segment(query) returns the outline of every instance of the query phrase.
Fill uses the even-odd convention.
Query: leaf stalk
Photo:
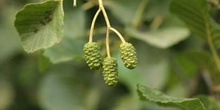
[[[89,38],[89,42],[92,42],[93,40],[93,35],[95,23],[97,19],[97,18],[101,11],[102,11],[102,13],[103,15],[107,26],[106,31],[106,45],[107,57],[111,57],[109,43],[109,37],[110,31],[112,31],[120,38],[121,42],[124,42],[122,43],[126,42],[122,35],[121,35],[119,31],[118,31],[114,28],[111,26],[109,19],[104,6],[103,4],[103,0],[99,0],[99,8],[96,13],[92,21],[90,29]]]

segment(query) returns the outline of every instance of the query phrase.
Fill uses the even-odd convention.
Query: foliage
[[[40,49],[45,49],[52,46],[53,45],[60,42],[63,35],[63,17],[64,15],[62,7],[62,0],[58,1],[47,1],[43,3],[28,4],[20,11],[16,14],[15,26],[21,38],[22,44],[26,52],[32,52],[36,51]]]
[[[118,38],[115,33],[110,33],[110,44],[112,56],[117,58],[119,83],[113,87],[106,87],[100,70],[92,71],[86,64],[83,53],[83,46],[89,39],[89,31],[92,20],[98,8],[98,0],[77,0],[77,7],[72,6],[73,0],[0,0],[0,7],[0,98],[0,110],[88,110],[163,110],[216,110],[220,109],[219,104],[220,92],[219,88],[220,82],[219,40],[219,19],[220,5],[217,0],[134,0],[103,0],[111,25],[121,33],[127,42],[131,42],[136,49],[138,59],[137,68],[130,70],[126,69],[120,57],[120,46],[121,42]],[[101,54],[106,57],[105,44],[106,23],[104,18],[101,13],[97,19],[95,26],[93,39],[99,43],[101,47]]]
[[[163,104],[169,106],[178,106],[184,109],[185,110],[206,110],[205,108],[199,99],[197,98],[185,99],[187,98],[178,98],[172,97],[165,95],[159,91],[151,89],[141,85],[139,85],[137,86],[138,90],[137,91],[140,97],[140,99],[145,100],[147,100],[161,104]]]

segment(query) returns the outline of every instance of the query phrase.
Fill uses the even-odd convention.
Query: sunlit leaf
[[[40,3],[36,3],[28,4],[21,10],[16,14],[16,19],[14,23],[17,30],[20,36],[21,41],[24,49],[28,53],[36,51],[40,49],[45,49],[54,45],[55,44],[60,42],[62,38],[63,34],[63,27],[64,23],[63,22],[64,14],[62,4],[63,0],[57,0],[53,1],[48,1]]]

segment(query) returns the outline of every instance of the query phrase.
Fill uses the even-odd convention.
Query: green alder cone
[[[118,66],[117,61],[116,59],[111,57],[108,57],[104,59],[102,69],[103,67],[103,74],[104,80],[107,85],[112,86],[116,85],[118,81]]]
[[[126,43],[122,43],[120,46],[120,55],[124,64],[126,68],[130,69],[134,69],[137,65],[137,59],[138,61],[137,56],[136,49],[134,47],[131,43],[125,42]]]
[[[98,43],[94,42],[89,42],[85,44],[83,49],[84,53],[85,60],[87,64],[91,70],[96,70],[100,68],[102,63],[102,59],[100,49],[100,45]]]

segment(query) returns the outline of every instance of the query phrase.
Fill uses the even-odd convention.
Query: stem
[[[103,4],[102,0],[99,0],[99,9],[101,9],[105,20],[107,26],[106,35],[106,45],[107,57],[111,57],[109,43],[109,30],[111,27],[109,20],[109,19],[106,12],[104,7]]]
[[[209,37],[208,38],[209,45],[213,55],[214,60],[219,71],[220,71],[220,60],[217,53],[216,49],[212,41],[212,39],[213,38]]]
[[[106,22],[107,28],[110,28],[111,27],[108,16],[103,5],[103,4],[102,0],[99,0],[99,6],[102,11],[104,17]]]
[[[156,16],[153,21],[150,25],[150,29],[153,30],[159,29],[157,28],[162,24],[163,20],[163,16]]]
[[[211,31],[210,27],[209,22],[206,22],[207,37],[208,43],[209,46],[213,56],[213,58],[219,72],[220,72],[220,61],[217,51],[217,49],[216,49],[214,44],[213,41],[211,33],[210,29]],[[215,73],[209,75],[213,77],[212,78],[214,83],[215,84],[211,86],[214,86],[218,84],[218,80],[217,82],[216,79],[215,75],[216,77]],[[220,98],[220,94],[218,93],[217,92],[215,96],[218,100]],[[208,19],[209,18],[205,17],[205,20],[208,21]]]
[[[106,36],[106,45],[107,57],[111,57],[109,43],[109,29],[107,27]]]
[[[142,2],[140,2],[140,3],[134,17],[132,24],[134,28],[137,28],[139,25],[142,17],[145,9],[148,4],[149,0],[142,0]]]
[[[116,33],[123,43],[125,43],[126,42],[121,34],[115,29],[111,27],[112,28],[108,28],[115,33]]]
[[[90,30],[89,38],[89,42],[92,42],[93,38],[92,39],[93,36],[94,28],[96,20],[101,10],[102,9],[98,9],[92,21],[91,27]]]
[[[207,22],[206,24],[207,32],[207,38],[209,46],[213,55],[214,60],[216,64],[217,68],[219,71],[220,73],[220,60],[217,52],[215,46],[213,42],[212,36],[210,30],[210,26]]]
[[[99,0],[99,8],[102,12],[107,26],[106,35],[106,45],[107,57],[111,57],[110,53],[109,40],[109,36],[110,30],[111,30],[116,33],[123,43],[126,42],[123,37],[116,29],[112,28],[107,14],[103,4],[103,1],[101,0]]]

